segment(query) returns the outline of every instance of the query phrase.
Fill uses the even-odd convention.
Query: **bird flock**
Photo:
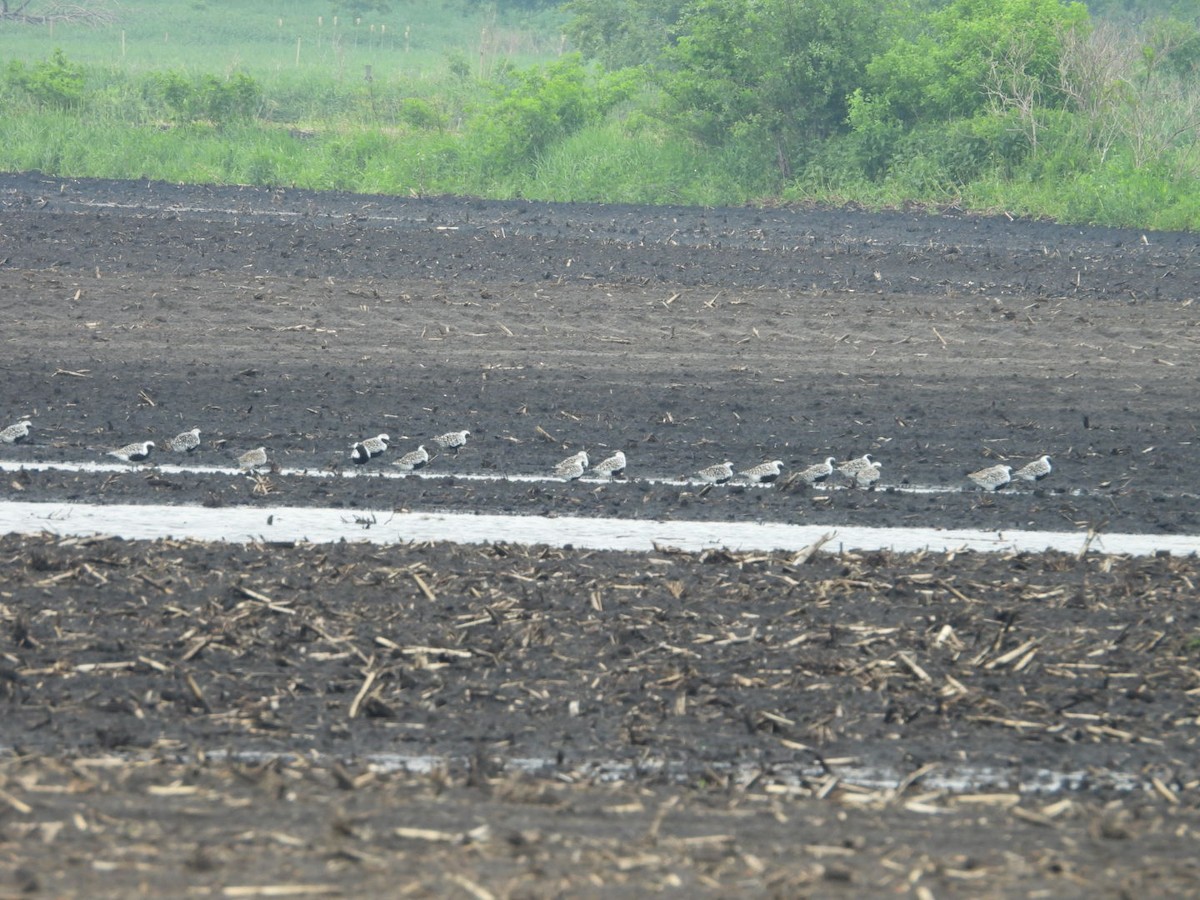
[[[200,428],[194,427],[164,442],[161,447],[154,441],[150,440],[130,443],[117,448],[105,450],[105,454],[123,462],[134,463],[145,462],[157,448],[173,453],[189,454],[201,447]],[[381,434],[352,443],[349,457],[354,464],[362,465],[388,451],[391,438],[387,433]],[[457,454],[466,444],[471,434],[469,429],[438,434],[430,443],[440,451]],[[273,466],[266,448],[261,446],[238,454],[236,458],[241,469],[253,472]],[[26,418],[0,430],[0,444],[15,444],[27,440],[31,431],[33,420]],[[407,472],[415,471],[428,463],[431,458],[424,445],[394,461],[394,465]]]
[[[882,463],[867,453],[859,457],[839,462],[833,456],[798,470],[784,480],[789,484],[802,483],[811,487],[827,480],[836,473],[855,487],[871,490],[881,479]],[[710,485],[721,485],[736,481],[747,484],[771,484],[781,479],[785,465],[782,460],[774,459],[739,470],[728,459],[681,477]],[[992,465],[966,474],[967,480],[982,491],[995,492],[1014,482],[1037,482],[1051,474],[1053,466],[1049,455],[1044,455],[1017,468],[1007,464]],[[587,451],[580,451],[558,461],[549,472],[551,476],[567,482],[578,480],[586,475],[609,480],[624,478],[628,461],[625,452],[618,450],[592,466]],[[350,447],[349,458],[356,465],[364,465],[384,455],[390,448],[391,438],[386,432],[354,442]],[[105,451],[110,456],[128,463],[144,463],[159,446],[148,439]],[[457,455],[471,437],[469,429],[440,433],[428,442],[436,452]],[[424,468],[433,460],[425,443],[392,461],[393,466],[406,474]],[[201,447],[200,428],[194,427],[164,442],[162,449],[174,453],[189,454]],[[274,466],[265,447],[258,447],[237,455],[238,466],[249,473]],[[0,444],[13,444],[26,440],[31,432],[32,419],[25,418],[0,430]]]
[[[1050,456],[1044,455],[1014,471],[1011,465],[993,465],[968,474],[968,479],[983,490],[996,491],[1016,480],[1031,482],[1040,481],[1053,471]]]

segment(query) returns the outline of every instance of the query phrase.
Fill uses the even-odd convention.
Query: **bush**
[[[224,81],[209,73],[194,79],[181,72],[175,70],[154,74],[150,79],[148,91],[165,109],[166,117],[177,124],[186,124],[205,121],[220,125],[249,120],[257,114],[262,102],[262,89],[256,80],[243,73],[236,73]]]
[[[859,89],[849,96],[847,120],[852,132],[845,141],[841,141],[841,149],[867,179],[876,180],[884,176],[898,145],[904,134],[904,127],[878,102],[867,96]]]
[[[590,85],[578,55],[571,55],[549,66],[521,71],[506,68],[502,74],[505,81],[496,85],[497,99],[476,114],[469,125],[470,140],[479,154],[481,167],[497,170],[498,174],[517,171],[535,161],[538,156],[554,143],[597,120],[614,105],[625,98],[630,83],[621,76],[598,85]]]
[[[1057,0],[954,0],[929,15],[923,33],[912,39],[899,39],[867,65],[867,92],[878,99],[893,117],[910,127],[930,120],[972,116],[989,105],[988,89],[999,74],[1038,86],[1056,84],[1065,36],[1075,31],[1082,33],[1089,28],[1087,9],[1082,3]]]
[[[1006,125],[1003,119],[990,116],[955,121],[913,129],[897,142],[895,157],[889,168],[888,177],[918,195],[933,196],[958,192],[966,185],[992,171],[1010,171],[1024,160],[1030,148],[1024,137]]]
[[[19,60],[10,62],[7,73],[10,84],[25,91],[40,105],[62,109],[69,109],[81,105],[84,95],[84,76],[82,67],[68,61],[61,49],[56,49],[50,59],[29,67]]]
[[[400,104],[398,115],[399,120],[415,128],[426,130],[439,130],[445,127],[444,119],[431,103],[422,99],[410,97],[403,100]]]

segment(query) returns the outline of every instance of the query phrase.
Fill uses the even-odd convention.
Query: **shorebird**
[[[392,464],[406,472],[410,472],[423,467],[428,463],[430,458],[428,453],[422,444],[417,450],[405,454],[399,459]]]
[[[432,441],[435,446],[443,451],[450,450],[456,455],[462,447],[466,445],[467,441],[471,434],[469,430],[449,432],[434,437]]]
[[[835,457],[827,457],[824,462],[809,466],[797,473],[796,478],[811,486],[828,478],[834,470]]]
[[[882,463],[873,460],[866,468],[858,470],[854,476],[855,483],[859,488],[866,489],[870,489],[880,480]]]
[[[109,451],[108,455],[115,457],[125,462],[139,462],[143,461],[149,457],[151,451],[155,446],[154,441],[147,441],[143,442],[129,444],[115,450]]]
[[[623,451],[618,450],[613,454],[592,467],[592,473],[599,476],[608,476],[610,479],[623,474],[626,467],[626,457]]]
[[[1013,473],[1012,478],[1031,482],[1035,482],[1049,475],[1053,470],[1051,463],[1051,458],[1046,454],[1037,459],[1028,463]]]
[[[372,458],[383,453],[387,448],[390,437],[386,434],[381,434],[353,444],[351,450],[351,458],[354,463],[360,465],[366,463]]]
[[[199,428],[192,428],[191,430],[183,432],[177,435],[168,442],[166,449],[173,452],[178,452],[189,453],[196,449],[200,444],[200,432]]]
[[[560,461],[554,468],[554,475],[568,481],[575,480],[581,477],[587,469],[589,460],[586,451],[581,451]]]
[[[239,465],[242,469],[253,470],[268,465],[268,459],[265,447],[260,447],[241,454],[238,458]]]
[[[704,468],[695,473],[695,476],[702,481],[712,484],[724,484],[733,478],[733,471],[732,462],[726,461],[721,463],[712,465]]]
[[[866,453],[862,457],[838,463],[837,470],[840,474],[853,481],[858,472],[870,467],[873,461],[870,453]]]
[[[994,465],[968,474],[967,478],[983,490],[996,491],[1010,483],[1012,467],[1007,465]]]
[[[12,444],[23,440],[29,435],[31,424],[31,420],[27,419],[24,419],[12,425],[6,427],[0,431],[0,442],[7,444]]]
[[[742,477],[753,483],[771,483],[778,479],[784,463],[780,460],[765,462],[737,473]]]

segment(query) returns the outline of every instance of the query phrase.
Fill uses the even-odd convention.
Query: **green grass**
[[[0,61],[45,59],[58,47],[71,59],[91,66],[112,67],[134,74],[169,69],[216,73],[246,71],[274,89],[276,85],[310,82],[313,78],[361,82],[368,65],[376,82],[412,82],[443,77],[448,53],[465,57],[475,75],[488,76],[502,60],[522,66],[552,58],[560,52],[563,16],[549,12],[536,17],[501,18],[487,8],[439,2],[397,3],[388,14],[373,14],[357,22],[342,14],[335,23],[328,0],[261,0],[252,4],[235,0],[156,0],[152,3],[112,5],[115,21],[102,27],[57,23],[47,27],[0,23]]]
[[[115,21],[101,27],[78,24],[43,26],[0,23],[0,74],[15,62],[37,67],[59,50],[85,73],[87,102],[57,124],[45,109],[30,109],[30,99],[0,88],[0,155],[3,166],[54,169],[48,161],[69,160],[74,175],[118,175],[121,156],[149,170],[165,144],[181,143],[182,160],[166,150],[163,172],[134,172],[176,179],[180,169],[189,170],[194,149],[175,134],[160,134],[161,125],[174,124],[153,97],[152,80],[170,71],[187,77],[249,75],[262,87],[263,103],[256,116],[264,128],[209,134],[198,140],[201,146],[242,141],[217,155],[228,163],[195,167],[207,179],[236,180],[248,172],[276,172],[275,179],[318,187],[343,187],[353,181],[345,171],[333,171],[327,184],[320,181],[320,172],[347,168],[336,159],[323,166],[319,152],[352,137],[358,146],[369,140],[357,133],[370,127],[394,141],[407,125],[423,116],[458,131],[473,109],[489,98],[487,79],[508,67],[528,67],[561,56],[563,15],[555,13],[503,18],[487,7],[455,2],[398,2],[389,14],[354,19],[332,15],[329,0],[268,0],[252,4],[227,0],[158,0],[151,4],[109,6]],[[294,129],[321,134],[321,141],[295,143],[287,135]],[[396,166],[396,152],[375,140],[384,155],[372,166]],[[277,158],[282,147],[319,160],[298,159],[289,163]],[[89,140],[70,148],[66,134],[88,134]],[[401,169],[429,171],[426,161],[416,158]],[[235,161],[241,153],[255,160],[252,164]],[[38,134],[44,134],[48,146],[38,147]],[[382,187],[378,174],[368,181]],[[445,191],[454,186],[438,179]]]
[[[0,147],[0,169],[17,171],[35,169],[71,177],[151,178],[185,183],[234,183],[403,194],[448,193],[459,188],[465,178],[452,142],[435,132],[389,136],[374,130],[343,130],[308,134],[251,122],[222,129],[203,124],[166,128],[115,128],[106,123],[70,121],[55,112],[0,120],[4,140]]]
[[[163,0],[141,6],[112,6],[118,18],[108,27],[0,25],[0,170],[37,170],[60,175],[268,185],[405,195],[466,194],[504,198],[711,205],[810,200],[881,207],[952,202],[970,208],[1056,218],[1063,221],[1167,229],[1200,229],[1200,147],[1165,153],[1155,165],[1136,166],[1117,148],[1101,163],[1064,122],[1056,140],[1023,161],[992,164],[993,140],[975,140],[978,127],[1003,130],[1003,123],[977,120],[932,127],[909,136],[910,152],[896,154],[881,177],[867,178],[847,138],[813,142],[807,165],[785,179],[772,151],[739,136],[719,148],[701,145],[661,116],[653,86],[636,70],[605,77],[562,54],[560,13],[504,20],[482,7],[446,2],[399,2],[388,15],[334,24],[327,0],[246,4],[229,0]],[[255,109],[224,115],[203,104],[172,104],[163,89],[164,77],[187,93],[238,83],[235,75],[253,78]],[[70,69],[83,73],[83,93],[55,94],[56,81],[35,74],[60,48]],[[23,81],[8,70],[14,61],[25,66]]]
[[[469,135],[451,130],[348,124],[306,130],[255,120],[219,128],[207,123],[169,127],[149,122],[133,127],[114,114],[93,113],[86,117],[44,110],[0,117],[0,169],[14,171],[34,169],[66,176],[161,179],[175,182],[252,184],[402,195],[461,194],[553,200],[720,205],[774,198],[860,204],[872,208],[897,207],[914,200],[935,203],[951,200],[964,207],[1093,224],[1186,230],[1200,228],[1200,180],[1147,171],[1132,172],[1118,160],[1108,168],[1050,181],[1030,181],[990,175],[961,187],[958,195],[915,193],[910,186],[886,180],[881,183],[832,177],[825,181],[811,175],[779,193],[737,172],[725,155],[697,145],[654,123],[634,126],[615,117],[584,128],[549,147],[528,164],[507,170],[488,165]]]

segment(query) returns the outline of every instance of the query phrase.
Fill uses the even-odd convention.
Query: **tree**
[[[997,60],[1020,58],[1023,68],[1021,75],[1042,84],[1056,79],[1065,36],[1073,31],[1085,34],[1089,26],[1088,10],[1082,3],[1057,0],[956,0],[928,15],[924,33],[897,41],[868,66],[864,94],[873,100],[877,113],[888,115],[907,128],[919,123],[969,117],[985,109],[989,101],[988,86],[994,79]]]
[[[572,0],[563,8],[573,16],[567,28],[567,33],[585,57],[595,59],[611,69],[654,63],[665,49],[673,43],[687,0]]]
[[[863,67],[876,48],[876,4],[867,0],[697,0],[681,18],[678,42],[664,52],[662,82],[674,112],[701,140],[718,145],[734,135],[770,147],[782,175],[788,178],[794,159],[811,140],[845,128],[847,97],[858,83]]]

